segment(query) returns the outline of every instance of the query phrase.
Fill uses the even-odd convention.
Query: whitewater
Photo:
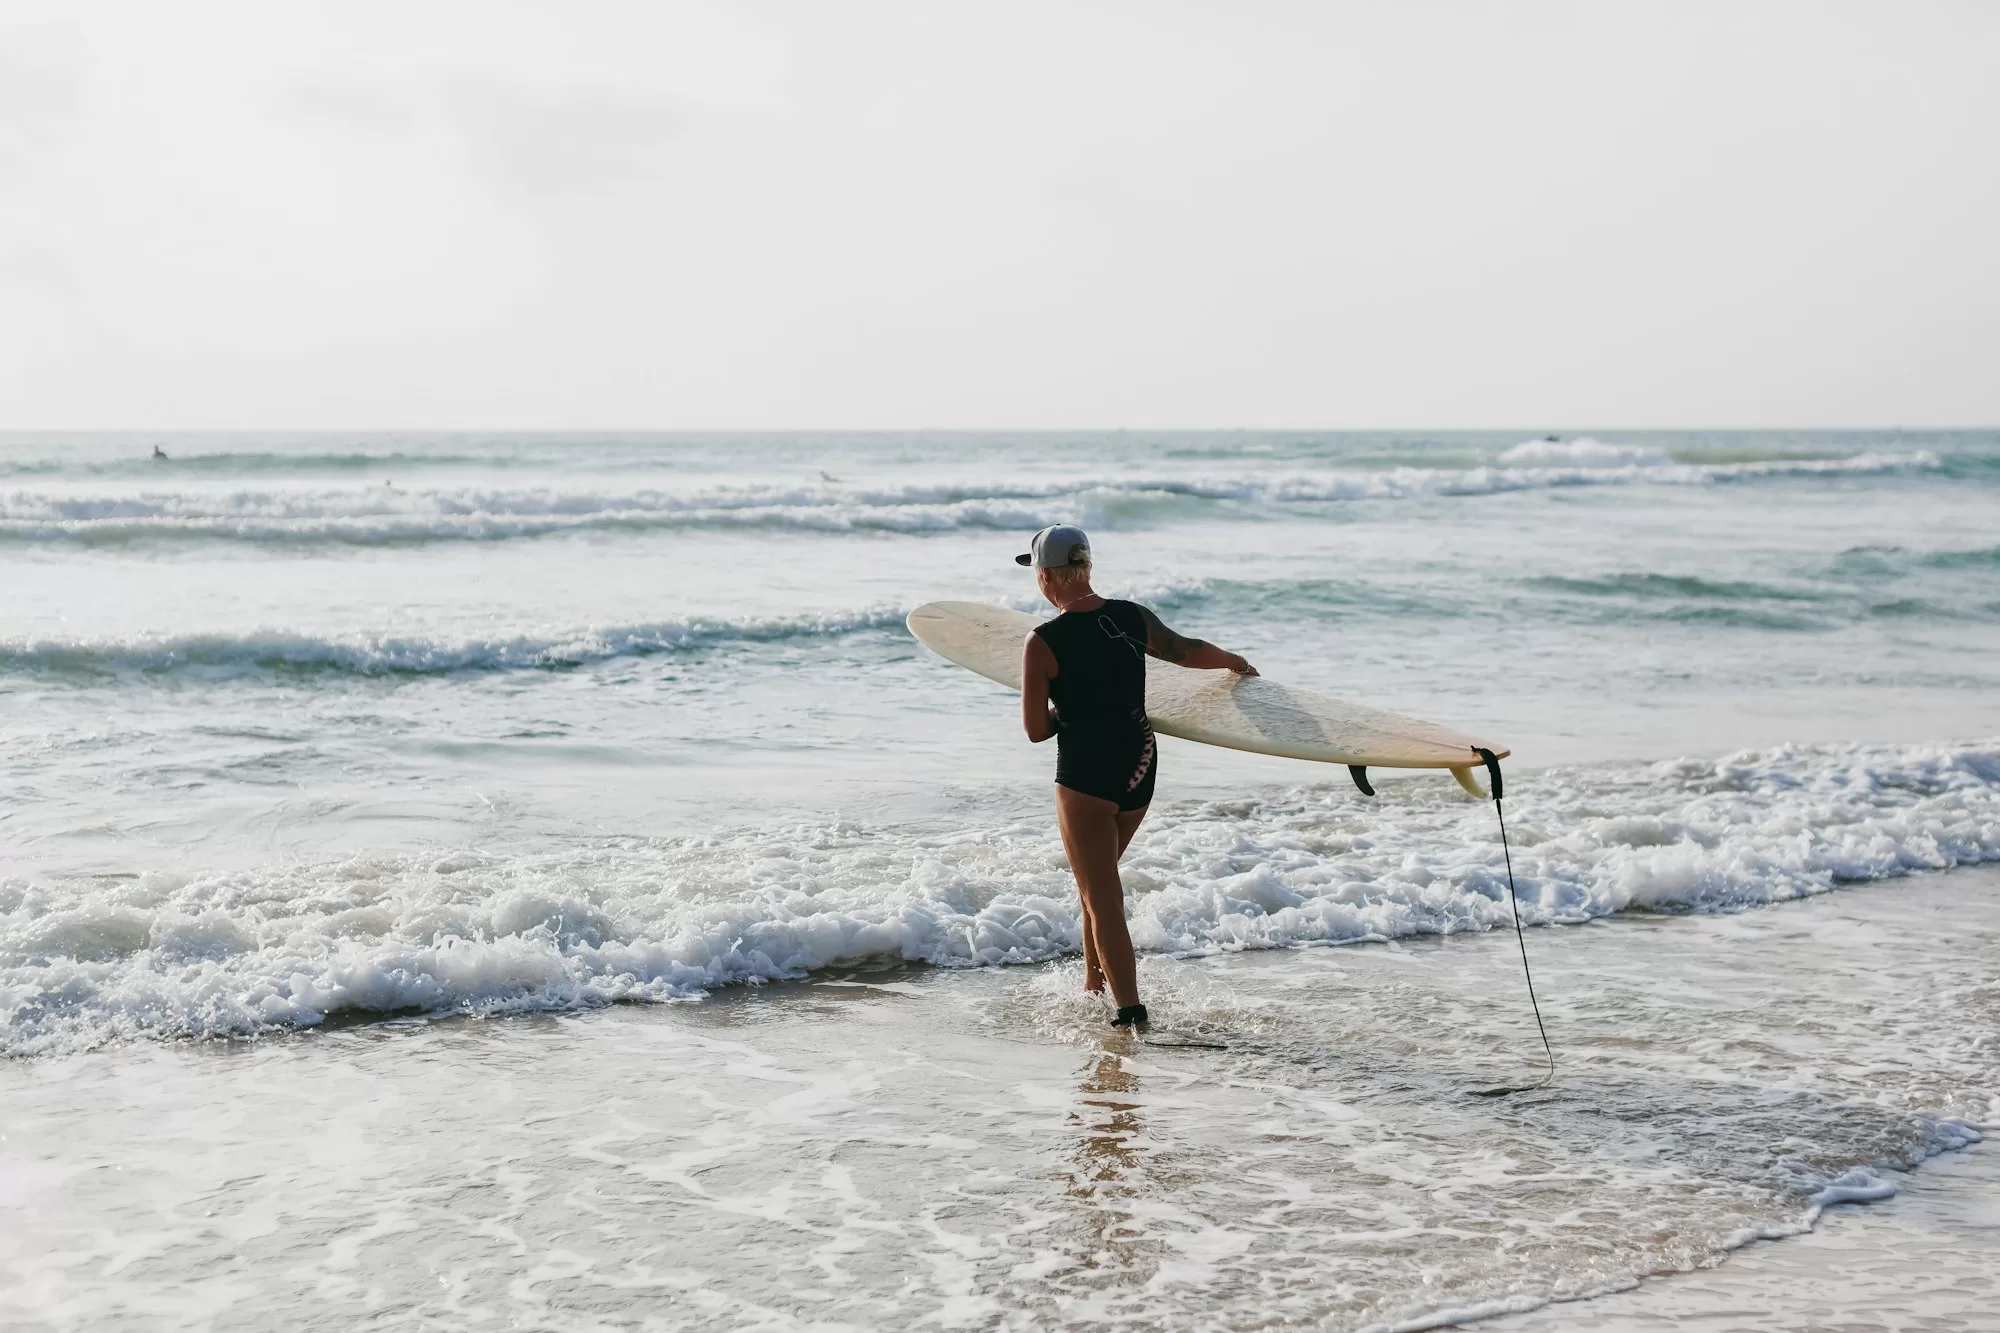
[[[867,1327],[926,1319],[968,1327],[1425,1327],[1614,1290],[1808,1228],[1830,1205],[1893,1195],[1900,1174],[2000,1123],[2000,998],[1990,964],[2000,917],[2000,457],[1993,432],[1599,433],[1580,434],[7,435],[0,455],[0,1069],[15,1118],[0,1155],[0,1321],[27,1327],[261,1327],[317,1291],[324,1326]],[[937,597],[1038,608],[1013,555],[1037,526],[1087,525],[1105,585],[1289,682],[1504,740],[1513,874],[1563,1077],[1524,1102],[1470,1105],[1464,1087],[1535,1068],[1494,810],[1432,775],[1378,775],[1378,800],[1316,766],[1165,741],[1159,797],[1124,866],[1147,999],[1170,1026],[1229,1046],[1226,1061],[1118,1045],[1078,989],[1079,911],[1051,816],[1050,755],[1022,742],[1008,694],[916,646],[902,617]],[[227,1299],[182,1288],[188,1269],[228,1273]]]
[[[845,821],[661,839],[588,839],[507,858],[473,847],[205,875],[149,871],[76,900],[53,886],[11,883],[0,895],[5,1054],[30,1054],[132,1038],[237,1036],[372,1012],[495,1013],[701,997],[717,986],[798,978],[841,964],[916,962],[952,967],[1043,962],[1079,952],[1082,920],[1053,830],[1042,820],[928,832]],[[2000,859],[2000,742],[1974,747],[1835,747],[1740,753],[1724,760],[1545,771],[1515,807],[1512,838],[1525,921],[1575,923],[1628,909],[1729,911],[1824,892],[1838,884]],[[1187,803],[1161,811],[1125,868],[1136,947],[1183,957],[1231,949],[1362,943],[1507,925],[1498,835],[1488,813],[1438,786],[1402,781],[1381,805],[1326,787],[1292,789],[1253,803]]]

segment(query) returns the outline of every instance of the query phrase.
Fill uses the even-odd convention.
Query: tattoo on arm
[[[1179,635],[1164,625],[1153,611],[1140,606],[1148,632],[1147,650],[1151,655],[1176,664],[1184,664],[1200,647],[1205,646],[1204,641]]]

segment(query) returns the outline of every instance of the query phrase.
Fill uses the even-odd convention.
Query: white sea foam
[[[1498,460],[1504,466],[1552,466],[1595,468],[1620,468],[1631,467],[1662,468],[1671,466],[1672,459],[1664,452],[1639,446],[1611,444],[1587,437],[1570,440],[1547,439],[1523,442],[1505,451]]]
[[[1559,487],[1644,484],[1698,485],[1771,476],[1928,470],[1940,464],[1930,452],[1868,453],[1837,459],[1783,459],[1721,464],[1680,464],[1648,449],[1577,441],[1521,444],[1501,455],[1500,465],[1469,468],[1328,469],[1290,474],[1132,478],[1082,477],[1039,484],[983,483],[865,487],[835,484],[714,488],[683,493],[650,488],[628,490],[349,488],[178,491],[18,490],[0,497],[0,541],[113,543],[158,539],[367,544],[501,540],[582,531],[751,526],[824,532],[879,531],[913,534],[964,529],[1030,530],[1056,522],[1101,523],[1110,513],[1209,502],[1282,508],[1301,504],[1469,496]]]
[[[0,1051],[32,1055],[132,1037],[238,1035],[345,1014],[405,1010],[487,1012],[693,997],[717,986],[800,976],[817,968],[878,958],[955,966],[1025,963],[1073,952],[1080,942],[1076,900],[1052,829],[1040,823],[939,833],[847,823],[659,841],[619,839],[561,851],[503,855],[468,849],[190,877],[151,875],[132,881],[7,882],[0,890]],[[1514,862],[1524,918],[1532,924],[1583,920],[1631,908],[1724,912],[1823,892],[1840,883],[2000,858],[2000,747],[1789,747],[1725,758],[1518,774],[1510,788]],[[1197,805],[1157,810],[1126,863],[1133,937],[1142,950],[1174,953],[1346,943],[1494,928],[1510,920],[1492,810],[1437,782],[1411,782],[1370,803],[1334,784],[1298,789],[1249,805]]]
[[[572,666],[613,658],[684,650],[728,642],[768,642],[787,638],[834,636],[903,623],[904,609],[874,607],[850,613],[803,617],[693,618],[632,625],[567,627],[505,636],[383,634],[363,632],[321,635],[271,628],[236,634],[142,635],[127,639],[97,637],[0,639],[0,669],[117,670],[166,671],[193,667],[319,668],[368,674],[433,673],[467,670]]]
[[[271,626],[240,633],[142,634],[127,638],[94,636],[0,638],[0,671],[167,672],[204,668],[315,669],[376,675],[563,667],[729,644],[758,644],[798,638],[828,638],[902,625],[910,608],[877,606],[806,616],[750,617],[698,617],[624,625],[552,626],[508,635],[349,633],[319,634]],[[1109,594],[1154,603],[1182,602],[1205,595],[1208,585],[1200,579],[1107,583]],[[1016,610],[1041,613],[1048,605],[1036,594],[1023,594],[1011,602]]]

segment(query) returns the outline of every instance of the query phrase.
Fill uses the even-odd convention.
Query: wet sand
[[[1468,1326],[1493,1331],[1573,1330],[1577,1333],[1819,1333],[1830,1330],[1882,1330],[1897,1333],[1979,1333],[2000,1328],[2000,1150],[1991,1141],[1933,1159],[1916,1172],[1898,1173],[1895,1199],[1863,1206],[1845,1205],[1830,1209],[1810,1235],[1747,1246],[1715,1268],[1649,1280],[1633,1290]]]

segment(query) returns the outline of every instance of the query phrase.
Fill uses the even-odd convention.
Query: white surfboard
[[[1241,677],[1230,671],[1190,669],[1156,659],[1147,659],[1146,708],[1153,728],[1162,734],[1240,750],[1350,766],[1448,769],[1468,792],[1485,797],[1471,773],[1482,761],[1475,751],[1483,747],[1502,759],[1510,753],[1505,747],[1464,736],[1439,725],[1367,707],[1259,677]],[[1020,690],[1023,640],[1038,622],[1034,617],[1001,607],[969,602],[932,602],[915,609],[907,619],[912,635],[942,657],[1015,690]]]

